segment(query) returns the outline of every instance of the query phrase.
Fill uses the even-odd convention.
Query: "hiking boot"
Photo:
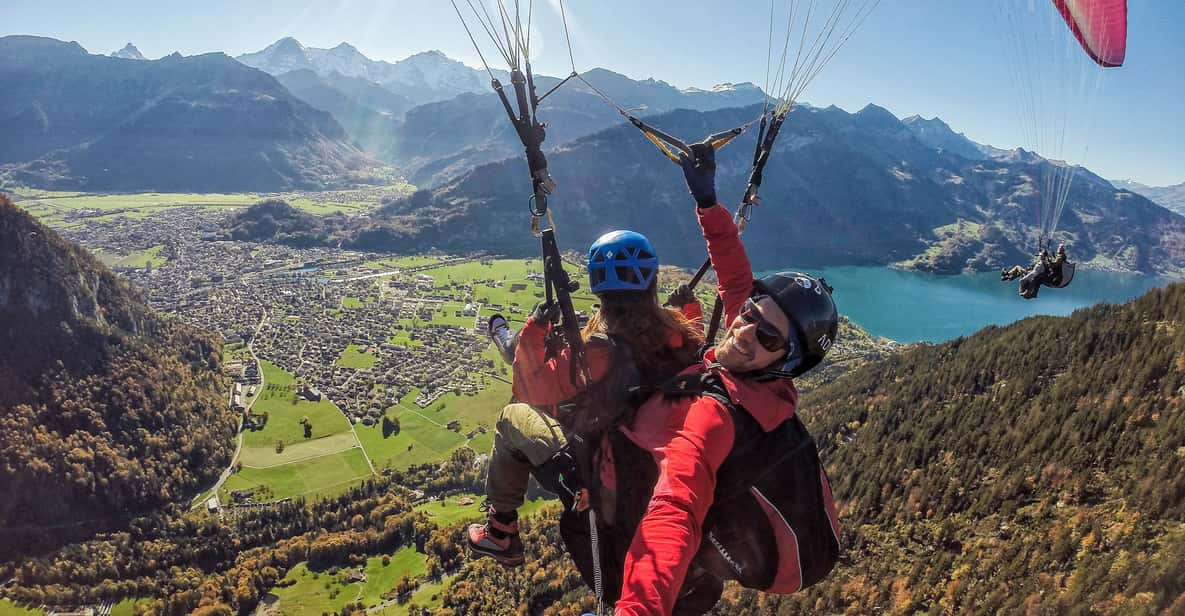
[[[490,510],[485,524],[472,524],[468,527],[466,543],[473,559],[488,556],[505,567],[517,567],[525,562],[524,548],[519,535],[516,512],[506,515]]]

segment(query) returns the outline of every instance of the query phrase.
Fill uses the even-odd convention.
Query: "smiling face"
[[[739,373],[767,368],[779,361],[787,354],[785,345],[790,329],[789,320],[774,301],[766,295],[748,302],[741,312],[730,324],[721,342],[716,345],[716,361],[731,372]],[[773,351],[767,347],[778,345]]]

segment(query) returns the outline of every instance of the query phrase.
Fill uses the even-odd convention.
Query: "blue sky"
[[[422,50],[437,49],[476,67],[480,63],[447,0],[276,0],[180,2],[173,0],[5,0],[0,3],[0,34],[31,34],[77,41],[94,53],[108,53],[132,41],[151,59],[179,50],[183,55],[222,50],[232,55],[259,50],[282,36],[294,36],[308,46],[329,47],[346,40],[371,58],[395,61]],[[899,115],[938,116],[976,141],[1006,148],[1025,144],[1011,73],[1016,67],[1006,60],[996,6],[998,2],[1042,3],[1048,0],[884,0],[859,33],[802,97],[815,105],[835,104],[853,112],[871,101]],[[602,66],[635,78],[656,77],[681,87],[707,87],[724,81],[764,81],[769,4],[763,0],[707,0],[680,3],[643,0],[566,0],[577,69]],[[1129,0],[1129,40],[1125,67],[1105,73],[1102,92],[1093,98],[1093,122],[1075,131],[1089,136],[1089,149],[1067,148],[1061,154],[1108,178],[1129,178],[1155,186],[1185,182],[1185,2]],[[534,48],[536,72],[563,75],[570,70],[562,32],[550,0],[537,0]]]

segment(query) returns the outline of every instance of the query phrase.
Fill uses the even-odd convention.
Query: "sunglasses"
[[[764,318],[758,308],[758,302],[769,296],[761,295],[747,299],[740,312],[740,319],[746,323],[756,325],[755,336],[758,342],[766,351],[777,352],[786,348],[786,337],[771,323]]]

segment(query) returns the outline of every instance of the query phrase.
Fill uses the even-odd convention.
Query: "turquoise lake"
[[[972,333],[988,325],[1005,325],[1033,315],[1067,315],[1078,309],[1102,302],[1121,303],[1137,297],[1152,288],[1168,284],[1173,281],[1156,277],[1104,272],[1078,271],[1072,285],[1064,289],[1042,288],[1037,299],[1025,300],[1017,295],[1017,282],[1001,283],[998,273],[939,275],[903,271],[882,267],[846,266],[807,270],[808,274],[825,277],[835,288],[834,297],[841,313],[872,333],[901,342],[941,342]]]

